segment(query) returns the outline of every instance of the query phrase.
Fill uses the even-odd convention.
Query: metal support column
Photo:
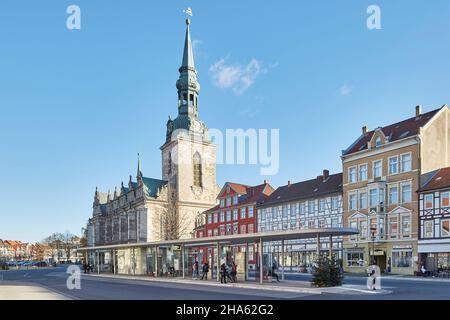
[[[259,240],[259,256],[260,274],[260,284],[263,284],[263,252],[263,241],[261,237]]]
[[[155,277],[158,277],[159,272],[158,265],[159,248],[157,245],[155,248]]]
[[[282,240],[281,247],[282,245],[281,249],[282,253],[280,254],[282,255],[281,259],[282,265],[281,263],[282,267],[282,280],[284,280],[284,276],[285,260],[285,251],[284,240]]]
[[[100,257],[98,249],[97,251],[97,269],[99,275],[100,272]]]
[[[185,279],[185,248],[183,244],[181,246],[182,262],[182,278]]]
[[[220,245],[218,241],[216,247],[217,251],[217,255],[216,264],[217,264],[216,268],[217,272],[216,276],[218,283],[220,280]]]
[[[320,247],[321,245],[320,240],[320,236],[321,235],[317,234],[317,244],[316,242],[317,246],[317,257],[319,260],[320,256]]]
[[[112,255],[112,261],[113,267],[112,265],[113,270],[113,274],[116,274],[116,268],[115,253],[115,249],[112,249],[111,253]]]
[[[331,260],[333,256],[333,240],[331,234],[329,237],[329,259]]]
[[[245,248],[246,248],[245,253],[245,281],[248,281],[248,267],[249,251],[249,247],[247,242],[246,241]]]

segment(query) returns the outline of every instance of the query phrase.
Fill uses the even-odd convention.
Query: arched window
[[[199,153],[197,151],[194,155],[193,161],[194,177],[194,186],[201,187],[202,187],[202,168],[201,157]]]
[[[171,175],[172,171],[172,159],[171,152],[169,152],[168,157],[168,165],[167,174],[170,175]]]

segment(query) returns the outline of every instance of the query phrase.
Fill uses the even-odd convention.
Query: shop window
[[[412,267],[412,252],[410,251],[397,251],[392,253],[392,257],[393,267],[398,268],[408,268]]]
[[[352,253],[347,253],[347,265],[350,267],[364,267],[364,253],[362,252],[350,252]]]

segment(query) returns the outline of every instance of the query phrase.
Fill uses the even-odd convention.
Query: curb
[[[225,286],[231,288],[237,288],[257,290],[266,290],[282,292],[304,293],[313,294],[322,294],[324,290],[317,288],[319,289],[311,288],[296,288],[276,286],[259,285],[253,285],[234,283],[230,283]],[[117,279],[132,280],[141,280],[145,281],[154,282],[180,284],[189,284],[209,286],[216,287],[220,287],[219,283],[213,282],[200,282],[189,280],[174,280],[162,279],[148,278],[144,278],[125,276],[94,275],[88,275],[88,277],[107,278]]]

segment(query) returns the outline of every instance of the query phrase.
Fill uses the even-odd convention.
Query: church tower
[[[218,188],[216,182],[216,146],[209,139],[207,126],[199,119],[199,99],[200,85],[197,79],[197,71],[195,67],[190,31],[190,20],[186,19],[186,33],[182,63],[179,69],[180,76],[176,83],[178,102],[178,116],[173,120],[169,117],[167,124],[166,141],[161,148],[162,154],[162,179],[168,181],[168,195],[169,205],[176,207],[182,220],[189,225],[182,229],[192,231],[194,227],[194,222],[197,215],[215,205]]]

